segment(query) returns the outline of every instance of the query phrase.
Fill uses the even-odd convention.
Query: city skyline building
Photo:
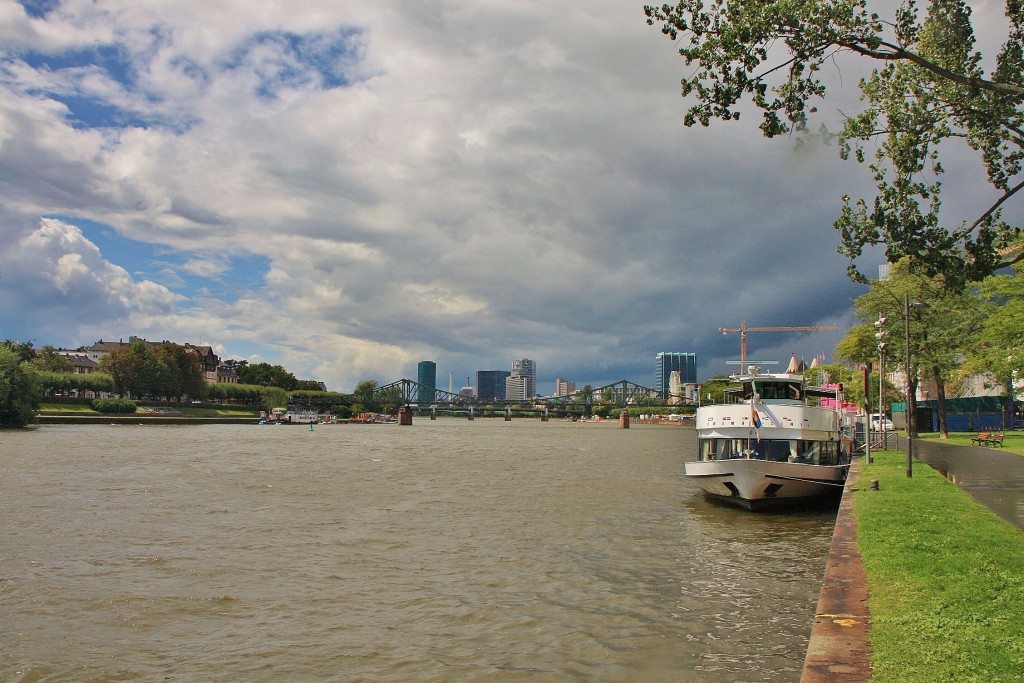
[[[555,396],[558,397],[569,396],[576,392],[576,385],[575,381],[571,381],[559,379],[556,379],[556,385]]]
[[[526,399],[537,395],[536,388],[537,366],[533,360],[525,358],[512,361],[511,378],[523,378],[526,382]]]
[[[433,361],[425,360],[419,362],[417,368],[417,383],[420,385],[417,399],[419,403],[428,404],[433,404],[436,394],[436,363]]]
[[[670,352],[661,352],[656,355],[655,389],[660,392],[667,393],[670,385],[671,373],[675,371],[679,372],[681,384],[696,383],[696,353]]]
[[[478,399],[483,400],[502,400],[506,398],[506,393],[505,380],[512,374],[508,371],[502,370],[485,370],[476,372],[476,390]]]
[[[679,405],[682,401],[683,385],[680,373],[677,369],[670,372],[669,391],[669,396],[668,401],[670,405]]]
[[[505,379],[505,396],[506,400],[525,400],[531,397],[528,391],[529,384],[527,376],[519,376],[511,375]]]

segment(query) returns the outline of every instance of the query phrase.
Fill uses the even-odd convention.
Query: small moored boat
[[[836,398],[837,390],[806,386],[803,375],[792,373],[761,373],[757,366],[748,366],[747,371],[732,375],[734,385],[726,390],[726,403],[699,407],[696,414],[696,427],[698,435],[698,460],[685,463],[685,474],[700,485],[709,496],[750,509],[796,504],[841,493],[849,469],[852,440],[843,436],[840,413],[836,409],[815,404],[819,398]]]

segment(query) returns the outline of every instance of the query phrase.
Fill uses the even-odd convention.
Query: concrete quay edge
[[[869,613],[867,605],[868,593],[864,566],[856,545],[857,533],[853,512],[853,495],[860,477],[861,459],[857,458],[852,463],[840,504],[828,558],[806,655],[800,683],[857,683],[870,681]]]

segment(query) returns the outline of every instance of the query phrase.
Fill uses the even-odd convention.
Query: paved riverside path
[[[938,471],[998,516],[1024,530],[1024,456],[995,447],[958,446],[931,439],[914,439],[914,454],[919,462],[914,464],[925,463]]]

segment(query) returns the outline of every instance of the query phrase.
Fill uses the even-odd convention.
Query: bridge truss
[[[636,384],[625,379],[590,390],[589,395],[580,390],[569,396],[547,397],[535,397],[527,399],[479,399],[432,388],[409,379],[402,379],[376,388],[374,392],[374,398],[385,403],[415,405],[419,408],[428,408],[432,406],[456,407],[466,409],[487,405],[520,407],[537,406],[564,408],[574,405],[610,405],[624,407],[632,405],[670,406],[668,393]],[[679,405],[690,405],[689,401],[684,401]]]

